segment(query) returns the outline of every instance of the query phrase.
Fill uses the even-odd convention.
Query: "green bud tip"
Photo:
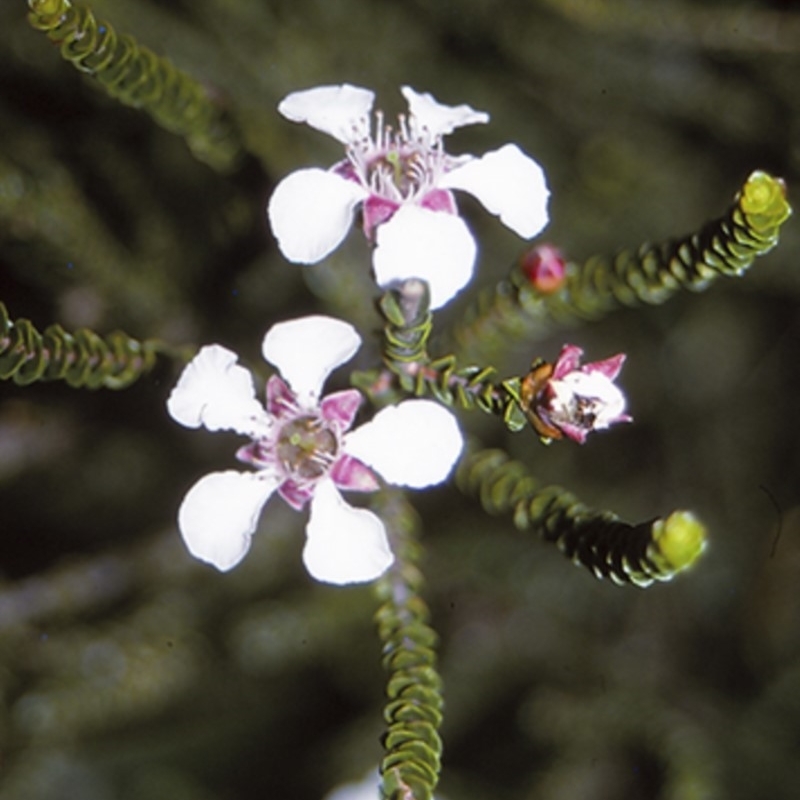
[[[653,537],[653,542],[659,553],[667,562],[675,572],[688,568],[696,561],[705,548],[707,543],[705,526],[689,511],[675,511],[664,520],[656,520],[652,525]]]
[[[792,210],[786,198],[786,185],[782,179],[774,177],[763,171],[755,170],[749,177],[743,189],[740,204],[743,213],[748,216],[769,215],[773,220],[773,224],[780,224],[791,215]]]
[[[51,15],[56,13],[64,7],[69,8],[70,4],[69,2],[63,2],[63,0],[28,0],[29,7],[33,13],[43,16]]]

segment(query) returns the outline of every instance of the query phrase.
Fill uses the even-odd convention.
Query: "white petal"
[[[210,563],[222,571],[230,570],[241,560],[249,549],[251,537],[256,528],[261,510],[280,480],[264,471],[253,473],[243,473],[232,471],[211,473],[200,479],[187,493],[179,510],[178,519],[179,528],[188,549],[192,555],[202,561]]]
[[[206,427],[209,431],[232,430],[249,435],[266,432],[271,424],[269,417],[261,403],[256,400],[252,376],[248,370],[237,364],[237,354],[219,345],[211,345],[202,348],[184,370],[167,401],[168,412],[178,423],[191,428]]]
[[[438,212],[408,204],[400,208],[388,222],[377,228],[377,247],[373,254],[373,265],[378,285],[385,287],[398,280],[417,278],[424,280],[429,284],[432,310],[442,307],[468,283],[473,273],[477,249],[471,233],[460,217],[444,212]]]
[[[401,91],[409,106],[410,123],[413,133],[419,134],[425,131],[435,137],[447,135],[453,132],[456,128],[472,124],[487,123],[490,116],[484,112],[478,111],[465,104],[457,106],[447,106],[436,101],[430,93],[419,93],[407,86],[402,86]]]
[[[380,796],[380,787],[381,781],[379,772],[373,769],[362,782],[353,782],[337,787],[325,796],[324,800],[377,800]]]
[[[324,480],[318,484],[311,502],[310,517],[306,530],[307,540],[303,553],[303,560],[310,574],[317,580],[338,585],[371,581],[380,576],[395,560],[389,547],[384,526],[381,520],[370,511],[354,508],[346,503],[331,480]]]
[[[292,93],[282,100],[278,107],[278,111],[289,120],[306,124],[346,144],[361,139],[364,122],[368,122],[368,117],[374,102],[374,92],[347,84],[317,87]]]
[[[489,212],[498,216],[505,225],[524,238],[531,238],[541,231],[549,220],[547,209],[549,193],[544,173],[539,164],[521,151],[516,145],[508,144],[498,150],[487,153],[483,157],[472,160],[444,175],[438,182],[439,188],[461,189],[475,196]]]
[[[311,168],[296,171],[290,174],[279,183],[269,201],[267,209],[271,227],[283,255],[294,263],[310,264],[318,262],[335,249],[342,241],[351,227],[355,208],[368,194],[359,184],[328,171]]]
[[[353,326],[341,320],[325,316],[307,316],[274,325],[266,334],[262,347],[264,358],[276,367],[298,397],[301,402],[307,405],[316,403],[320,395],[323,383],[332,370],[352,358],[360,346],[361,338]]]
[[[427,400],[408,400],[381,410],[374,418],[345,437],[343,450],[376,470],[390,483],[415,488],[421,488],[440,483],[446,479],[463,449],[463,438],[455,417],[438,403]]]
[[[556,417],[560,411],[569,415],[576,406],[589,401],[591,410],[597,415],[590,426],[596,429],[604,429],[624,414],[627,399],[618,386],[606,376],[599,372],[588,373],[579,371],[573,371],[560,380],[550,381],[554,394],[551,401]]]

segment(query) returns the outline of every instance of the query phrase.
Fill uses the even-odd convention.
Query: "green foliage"
[[[396,558],[395,564],[376,586],[377,594],[384,602],[376,614],[378,633],[383,646],[383,666],[388,674],[384,717],[388,727],[383,739],[385,754],[381,763],[383,800],[431,800],[439,776],[442,744],[438,731],[441,723],[443,703],[440,678],[436,668],[436,646],[439,638],[429,624],[429,610],[420,595],[422,576],[416,565],[420,556],[420,546],[413,540],[417,517],[399,493],[386,494],[382,502],[381,514],[387,526]]]
[[[33,293],[66,326],[223,342],[256,362],[257,338],[272,321],[312,311],[344,316],[366,334],[374,325],[363,242],[353,240],[318,267],[290,269],[270,242],[262,217],[268,177],[332,160],[333,143],[303,133],[275,114],[275,100],[294,89],[349,79],[377,89],[390,119],[401,83],[492,112],[492,126],[457,133],[458,153],[514,140],[542,162],[554,182],[553,231],[579,257],[618,227],[651,232],[749,172],[754,155],[789,175],[796,164],[798,19],[779,4],[548,0],[544,4],[438,3],[156,2],[80,0],[196,77],[212,81],[258,159],[229,181],[189,159],[175,159],[156,124],[130,130],[111,121],[105,91],[86,104],[74,89],[89,89],[48,40],[28,27],[22,0],[0,5],[2,163],[0,189],[2,264],[11,311]],[[641,601],[584,580],[565,601],[562,569],[529,571],[519,554],[542,546],[523,535],[495,537],[512,515],[491,519],[473,502],[451,503],[445,491],[420,498],[432,537],[425,595],[445,636],[439,657],[448,687],[447,798],[793,798],[800,783],[796,750],[798,723],[798,436],[794,413],[798,283],[787,237],[771,272],[749,289],[678,309],[641,326],[628,314],[616,325],[579,333],[595,355],[628,343],[633,408],[646,458],[619,464],[618,492],[654,498],[686,490],[716,521],[715,575],[692,575],[692,584]],[[370,590],[313,588],[298,561],[304,520],[274,500],[245,565],[223,576],[188,557],[171,520],[182,493],[213,457],[204,446],[181,452],[164,435],[164,413],[136,412],[136,399],[58,392],[60,403],[41,403],[41,391],[17,392],[9,379],[0,416],[5,542],[0,601],[2,800],[50,800],[57,796],[213,800],[277,795],[319,800],[335,781],[377,762],[375,644],[364,640]],[[499,291],[485,293],[468,347],[529,360],[515,344],[604,311],[590,302],[583,314],[533,291],[517,267]],[[506,364],[433,341],[425,370],[419,378],[387,368],[378,337],[366,336],[360,357],[385,403],[415,392],[475,395],[459,364]],[[386,793],[430,795],[429,766],[414,784],[411,745],[403,730],[387,740],[401,764],[383,771]],[[652,525],[668,562],[691,560],[701,528],[680,512]],[[514,237],[490,221],[473,289],[501,278],[496,260]],[[576,490],[595,449],[566,445],[551,453],[563,485]],[[442,707],[394,684],[386,719],[423,713],[436,728]],[[772,214],[756,190],[741,205],[753,228]],[[100,21],[67,49],[101,45]],[[522,460],[542,479],[548,467],[526,452]],[[425,633],[408,622],[418,658]],[[400,620],[388,635],[403,658]],[[402,608],[404,580],[395,580],[395,609]],[[154,404],[170,387],[150,380]],[[508,438],[492,424],[492,444],[508,446]],[[437,324],[458,315],[456,304],[436,315]],[[466,425],[491,422],[462,414]]]
[[[432,314],[429,309],[430,298],[427,284],[423,281],[412,279],[404,282],[399,289],[385,292],[380,299],[379,307],[387,323],[384,327],[385,351],[384,361],[390,369],[396,373],[402,373],[402,366],[410,363],[429,361],[426,346],[432,331]]]
[[[50,325],[40,334],[28,319],[10,320],[5,304],[0,303],[0,379],[13,381],[20,386],[39,381],[63,380],[72,387],[121,389],[130,385],[153,368],[162,346],[154,340],[139,341],[118,330],[103,337],[88,329],[82,328],[71,334],[58,325]]]
[[[387,322],[384,328],[384,363],[402,390],[417,397],[432,396],[449,407],[457,406],[465,410],[477,409],[502,417],[509,430],[516,432],[525,426],[525,418],[519,406],[518,378],[495,383],[496,370],[492,367],[472,365],[460,367],[454,355],[448,355],[432,360],[427,353],[427,343],[433,329],[432,315],[428,309],[429,296],[427,285],[418,279],[405,281],[398,289],[389,290],[382,296],[379,306]],[[386,401],[390,394],[385,375],[374,371],[353,374],[353,384],[365,391],[373,400]]]
[[[553,324],[574,319],[596,319],[618,307],[662,303],[682,288],[700,292],[719,276],[741,276],[757,256],[766,254],[777,244],[781,226],[791,214],[783,181],[762,171],[755,171],[749,177],[725,215],[707,224],[697,233],[657,244],[644,244],[635,251],[625,250],[612,257],[594,255],[582,265],[567,263],[567,280],[561,289],[551,294],[543,294],[531,285],[517,263],[508,278],[492,289],[481,293],[454,331],[453,339],[462,350],[497,348],[507,346],[509,337],[518,339],[544,334]]]
[[[463,491],[476,495],[488,513],[511,513],[516,527],[522,530],[533,529],[547,541],[555,543],[563,553],[575,563],[589,569],[597,578],[608,578],[620,585],[631,583],[643,588],[656,581],[669,581],[679,572],[691,566],[701,554],[705,545],[705,528],[691,513],[676,511],[664,520],[658,519],[632,525],[621,520],[611,512],[594,510],[581,503],[576,496],[559,487],[542,487],[520,462],[514,461],[502,450],[479,450],[464,457],[458,469],[457,480]]]
[[[768,252],[777,244],[781,225],[792,213],[785,196],[785,187],[782,181],[760,170],[752,173],[724,216],[707,224],[698,233],[656,245],[644,245],[635,251],[624,251],[613,258],[592,257],[579,270],[569,273],[565,294],[554,302],[553,311],[557,315],[565,303],[573,313],[590,318],[600,315],[618,305],[661,304],[682,287],[699,292],[720,276],[741,276],[755,258]]]
[[[126,105],[145,110],[164,128],[185,137],[194,156],[220,171],[229,171],[241,154],[240,144],[232,123],[212,101],[203,87],[164,58],[141,46],[130,35],[118,35],[109,23],[97,20],[90,9],[64,0],[27,0],[30,8],[29,21],[33,27],[46,33],[49,39],[59,45],[61,55],[77,69],[93,77],[111,97]]]

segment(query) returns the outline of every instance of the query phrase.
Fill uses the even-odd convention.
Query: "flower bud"
[[[519,264],[522,273],[532,287],[542,294],[551,294],[561,288],[566,278],[566,268],[565,261],[559,249],[549,244],[542,244],[529,249],[521,256]]]

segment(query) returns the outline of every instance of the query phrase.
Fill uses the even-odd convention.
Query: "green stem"
[[[380,500],[380,514],[385,523],[396,559],[389,571],[376,585],[377,595],[383,603],[376,614],[377,629],[383,646],[383,665],[388,675],[384,716],[387,726],[383,739],[385,752],[380,768],[382,779],[381,792],[384,800],[431,800],[439,778],[442,746],[439,730],[442,719],[442,683],[436,667],[437,634],[429,625],[429,609],[420,595],[423,579],[417,565],[420,558],[420,548],[415,538],[417,523],[416,515],[400,492],[384,492]]]
[[[121,389],[129,386],[154,367],[159,354],[186,361],[189,353],[168,346],[157,340],[137,340],[120,331],[115,331],[103,337],[84,327],[71,334],[58,325],[50,325],[41,334],[28,319],[11,320],[4,304],[0,302],[0,380],[11,380],[19,386],[39,381],[63,380],[72,387]]]
[[[566,280],[560,290],[545,295],[534,288],[517,263],[506,280],[481,293],[450,335],[460,355],[485,356],[507,347],[509,341],[544,336],[554,324],[599,318],[617,307],[662,303],[682,289],[701,291],[720,276],[741,276],[757,257],[767,253],[777,245],[781,226],[793,211],[787,202],[785,182],[762,171],[755,171],[749,177],[724,215],[690,235],[656,244],[644,244],[636,250],[625,250],[612,257],[594,256],[581,265],[570,261],[566,266]]]
[[[486,413],[502,417],[508,428],[518,432],[527,422],[519,404],[518,378],[497,382],[495,368],[472,365],[461,368],[452,354],[432,360],[427,351],[427,343],[432,331],[432,316],[428,308],[428,288],[422,280],[409,279],[396,288],[388,291],[381,297],[380,308],[386,320],[384,331],[384,369],[352,374],[352,382],[366,393],[374,403],[383,404],[397,400],[397,387],[405,393],[419,397],[429,395],[448,407],[457,406],[466,410],[480,409]]]
[[[623,521],[610,511],[597,511],[585,505],[574,495],[559,487],[542,487],[522,463],[513,460],[502,450],[478,450],[469,453],[460,463],[456,479],[462,491],[477,496],[485,510],[492,514],[511,513],[515,527],[521,530],[533,529],[546,540],[555,544],[575,563],[589,569],[597,578],[608,578],[619,585],[630,584],[645,587],[656,581],[666,581],[693,565],[704,549],[706,542],[706,528],[688,511],[675,511],[665,519],[657,519],[633,525]]]

